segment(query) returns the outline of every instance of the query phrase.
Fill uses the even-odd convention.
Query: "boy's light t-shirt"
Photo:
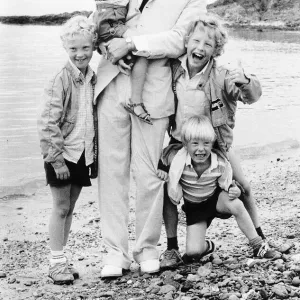
[[[194,77],[190,78],[188,73],[187,64],[187,55],[184,55],[179,59],[183,68],[185,72],[179,77],[176,83],[176,88],[178,103],[175,119],[176,123],[176,129],[172,132],[172,136],[177,140],[181,141],[181,130],[183,122],[188,118],[195,115],[204,115],[211,119],[210,106],[210,102],[203,91],[198,88],[199,81],[202,75],[205,71],[208,64],[198,73]]]
[[[213,195],[215,191],[218,186],[223,190],[228,191],[230,183],[232,182],[232,174],[231,167],[229,162],[219,156],[215,153],[211,151],[211,164],[209,168],[202,173],[201,177],[199,177],[192,165],[192,161],[190,155],[187,156],[187,159],[179,182],[182,188],[183,198],[187,201],[195,203],[200,203],[205,201]]]

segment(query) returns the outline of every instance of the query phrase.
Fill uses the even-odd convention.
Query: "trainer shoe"
[[[180,254],[178,250],[174,249],[170,249],[172,250],[167,250],[163,253],[161,255],[162,258],[160,262],[160,267],[162,270],[173,269],[183,263],[183,261]]]
[[[265,240],[260,246],[253,250],[254,257],[262,258],[275,259],[279,258],[281,257],[281,253],[275,250],[270,249],[270,248],[267,242]]]
[[[140,262],[140,269],[142,273],[148,273],[150,274],[159,272],[160,268],[160,264],[158,259],[150,259],[152,260],[147,260]]]
[[[57,262],[59,263],[51,264],[50,265],[49,270],[49,274],[48,276],[52,279],[54,284],[60,285],[69,284],[73,284],[74,278],[74,277],[69,270],[66,262]]]

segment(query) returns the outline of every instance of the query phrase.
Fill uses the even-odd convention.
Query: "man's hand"
[[[129,63],[130,64],[125,63],[124,59],[120,59],[117,63],[118,68],[120,72],[124,74],[129,76],[130,75],[130,71],[134,64],[133,62]],[[132,60],[132,56],[131,54],[127,54],[126,57],[126,61],[128,61]]]
[[[234,180],[233,181],[229,189],[229,200],[233,200],[240,197],[241,193],[241,191],[237,186]]]
[[[70,176],[70,173],[68,168],[65,164],[60,167],[56,168],[54,168],[56,175],[57,179],[63,180],[67,180]]]
[[[157,176],[162,180],[168,182],[169,178],[168,173],[162,170],[158,169],[157,172]]]
[[[229,63],[229,69],[228,78],[234,83],[239,85],[243,84],[247,84],[251,81],[245,76],[244,71],[240,60],[238,60],[237,65],[233,66],[232,67]]]
[[[111,63],[115,64],[122,58],[126,55],[127,55],[130,49],[125,39],[123,38],[115,38],[110,41],[106,43],[105,44],[105,48],[106,46],[108,61],[109,59]]]

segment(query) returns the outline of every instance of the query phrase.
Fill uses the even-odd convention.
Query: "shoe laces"
[[[175,259],[175,260],[179,259],[179,261],[183,263],[182,257],[181,256],[177,250],[175,249],[170,249],[172,250],[167,250],[163,253],[160,255],[163,256],[165,259],[170,260]]]

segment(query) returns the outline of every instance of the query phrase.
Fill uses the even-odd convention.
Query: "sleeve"
[[[62,133],[60,129],[60,124],[63,112],[63,107],[64,91],[63,87],[62,80],[58,75],[54,79],[49,82],[44,91],[41,107],[39,112],[37,126],[38,124],[38,132],[40,140],[40,144],[45,163],[46,162],[52,163],[59,162],[65,162],[62,154],[63,150],[64,141]]]
[[[183,146],[182,143],[174,143],[176,144],[171,144],[165,148],[163,150],[161,158],[161,162],[166,166],[170,166],[173,159],[179,150],[182,149]]]
[[[254,103],[258,101],[262,94],[262,90],[261,85],[259,81],[255,75],[251,74],[252,75],[245,74],[246,77],[250,80],[249,83],[243,84],[239,86],[238,86],[225,77],[225,90],[227,94],[227,96],[235,101],[240,101],[244,103],[245,104],[250,104]]]
[[[91,18],[93,22],[96,26],[96,28],[98,35],[98,39],[101,41],[106,41],[112,38],[123,37],[123,35],[127,29],[125,22],[127,12],[127,8],[122,6],[116,6],[112,7],[104,7],[106,8],[98,12],[97,10],[92,13]]]
[[[233,172],[230,164],[228,160],[226,159],[222,159],[220,165],[222,175],[218,178],[218,183],[221,189],[228,191],[231,184],[232,184]]]
[[[133,32],[129,29],[125,32],[124,36],[126,37],[131,36],[137,50],[134,54],[139,56],[143,56],[152,59],[158,59],[166,57],[172,58],[176,58],[180,56],[184,53],[185,47],[185,37],[189,28],[191,21],[196,20],[199,14],[206,13],[206,0],[190,0],[182,12],[176,23],[172,29],[167,31],[161,32],[156,34],[142,35],[135,36]]]

